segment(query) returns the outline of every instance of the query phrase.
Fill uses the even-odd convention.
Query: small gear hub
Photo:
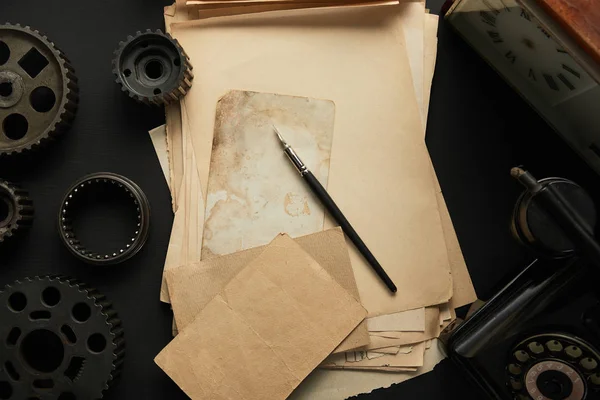
[[[6,286],[0,293],[0,385],[0,399],[28,399],[77,400],[102,398],[119,374],[124,356],[124,341],[121,323],[111,305],[99,292],[73,279],[48,276],[22,280]]]
[[[148,30],[144,33],[139,32],[134,36],[129,36],[125,42],[120,42],[120,46],[115,52],[115,57],[113,61],[113,72],[116,77],[116,82],[121,85],[122,91],[127,92],[129,96],[142,103],[158,105],[169,104],[178,101],[187,94],[192,85],[193,76],[192,69],[189,59],[177,40],[159,30],[155,32]]]
[[[9,182],[0,180],[0,244],[8,238],[16,235],[26,229],[32,224],[34,212],[32,201],[28,197],[28,193],[17,185]]]
[[[78,88],[74,70],[66,57],[47,37],[32,29],[18,25],[5,24],[0,27],[0,156],[10,155],[30,150],[67,130],[76,114],[78,102]]]

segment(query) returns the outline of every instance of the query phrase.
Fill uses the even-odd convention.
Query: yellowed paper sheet
[[[448,255],[452,274],[453,294],[451,302],[451,308],[457,308],[474,302],[477,298],[458,240],[452,221],[437,179],[434,172],[434,178],[437,189],[437,198]],[[435,67],[435,63],[437,52],[437,37],[438,15],[425,14],[425,69],[424,92],[425,108],[426,114],[424,118],[427,119],[432,79]]]
[[[393,355],[398,354],[399,350],[400,352],[401,346],[390,346],[392,347],[388,347],[374,350],[367,350],[368,353],[389,354]]]
[[[189,124],[185,120],[188,114],[181,108],[186,106],[184,99],[179,103],[166,106],[167,138],[169,149],[170,176],[173,183],[172,191],[173,208],[175,215],[164,269],[169,269],[191,260],[198,260],[202,240],[192,233],[191,238],[187,230],[189,218],[195,218],[196,222],[191,224],[192,228],[199,224],[202,229],[203,220],[197,220],[204,217],[204,196],[198,194],[198,182],[197,174],[186,174],[186,171],[197,171],[196,158],[190,143],[189,130]],[[175,5],[165,7],[165,23],[167,32],[169,32],[171,22],[187,20],[188,13],[176,13]],[[169,302],[169,292],[163,277],[161,285],[160,300],[164,302]],[[188,203],[195,207],[191,212],[188,208]],[[200,243],[194,247],[194,239]],[[199,203],[194,199],[199,196]],[[197,214],[200,207],[202,212]],[[176,328],[174,323],[173,332]]]
[[[185,329],[216,294],[252,260],[265,250],[264,246],[233,254],[183,266],[167,271],[166,275],[174,313],[177,324],[181,329]],[[359,296],[343,234],[340,228],[333,229],[293,239],[312,257],[346,290],[359,302]],[[336,353],[364,346],[370,342],[365,320],[335,349]]]
[[[323,368],[331,368],[336,369],[340,368],[345,369],[352,369],[356,367],[419,367],[423,366],[424,360],[425,343],[421,342],[412,346],[412,350],[409,353],[401,352],[395,355],[385,355],[381,357],[371,358],[365,357],[359,360],[350,361],[346,358],[346,354],[336,354],[328,357],[320,366]]]
[[[368,352],[378,353],[389,354],[393,354],[393,355],[397,354],[400,350],[406,347],[407,346],[390,346],[392,347],[388,347],[377,349]]]
[[[266,13],[258,15],[212,19],[172,25],[172,32],[197,64],[205,66],[197,72],[194,86],[186,98],[187,105],[196,111],[190,118],[198,160],[210,158],[216,100],[233,86],[251,90],[330,99],[336,103],[336,122],[328,190],[340,207],[399,287],[398,293],[393,297],[352,246],[351,255],[362,301],[372,317],[449,301],[452,285],[435,193],[428,168],[429,159],[422,138],[418,107],[413,94],[401,88],[413,86],[406,53],[402,51],[401,33],[402,9],[392,6]],[[201,182],[207,182],[208,163],[199,163]],[[379,132],[376,140],[364,132]],[[403,187],[412,188],[407,194]],[[414,286],[415,280],[424,284]]]
[[[370,343],[364,348],[367,350],[375,350],[379,348],[383,348],[393,346],[400,346],[420,342],[438,337],[441,331],[441,328],[439,324],[439,311],[437,307],[426,307],[426,328],[425,332],[375,332],[370,334]],[[386,335],[384,336],[379,336],[378,334]]]
[[[398,313],[384,315],[376,317],[367,318],[367,325],[369,332],[386,331],[422,332],[425,332],[425,308],[420,308],[418,309],[405,311]]]
[[[188,2],[188,5],[196,9],[201,10],[220,8],[246,7],[257,6],[279,6],[283,5],[292,6],[299,8],[308,4],[316,6],[326,6],[330,7],[337,6],[343,6],[354,5],[358,3],[366,4],[379,3],[380,0],[373,1],[357,0],[343,0],[339,1],[335,0],[309,0],[305,1],[269,0],[237,0],[233,1],[225,0],[204,0],[198,1]]]
[[[363,393],[368,393],[377,388],[387,388],[393,384],[402,382],[424,373],[431,371],[445,356],[442,348],[438,344],[438,340],[435,340],[430,349],[425,351],[424,358],[424,365],[415,372],[382,373],[378,371],[329,370],[318,369],[311,373],[291,395],[288,400],[342,400]]]
[[[301,157],[304,163],[323,186],[327,188],[335,114],[335,104],[327,100],[268,93],[232,90],[220,99],[217,105],[206,208],[206,219],[202,252],[202,259],[223,255],[267,244],[281,231],[294,237],[322,231],[326,212],[321,203],[313,194],[283,152],[273,127],[277,127],[285,139]]]
[[[179,104],[175,105],[171,105],[166,107],[166,129],[168,152],[169,170],[168,170],[172,200],[173,212],[177,212],[178,197],[183,178],[183,153],[181,127],[181,116]]]
[[[440,327],[446,321],[451,320],[452,316],[449,303],[447,303],[439,305],[440,315]]]
[[[163,125],[150,131],[149,132],[150,137],[162,170],[167,184],[170,189],[171,185],[169,170],[168,145],[167,140],[166,127],[167,126]]]
[[[334,356],[337,358],[345,358],[346,362],[354,362],[361,361],[365,359],[372,359],[382,357],[385,355],[395,355],[399,353],[408,354],[413,350],[413,346],[400,346],[392,348],[394,350],[376,351],[365,351],[361,350],[346,352],[340,355]]]
[[[437,33],[439,16],[432,14],[425,14],[424,25],[424,70],[423,89],[424,97],[423,95],[424,125],[426,125],[429,108],[431,89],[437,55]]]
[[[172,183],[171,191],[173,204],[173,212],[177,211],[178,198],[183,178],[184,170],[184,158],[182,138],[182,119],[180,103],[174,103],[165,107],[166,115],[166,119],[167,139],[169,155],[170,179]],[[187,18],[187,13],[175,13],[175,3],[171,6],[165,7],[164,15],[166,31],[170,33],[170,26],[172,22],[186,20]]]
[[[341,6],[328,3],[309,3],[287,4],[252,5],[225,7],[210,8],[208,7],[198,7],[197,14],[193,19],[201,19],[228,16],[252,14],[273,11],[315,8],[358,7],[371,6],[394,5],[400,4],[398,0],[390,1],[383,0],[385,1],[369,2],[358,2]]]
[[[425,6],[423,2],[417,1],[409,1],[401,5],[403,8],[403,15],[401,27],[403,33],[406,50],[411,72],[415,96],[421,116],[424,116],[424,85],[423,87],[424,76],[424,18],[423,18]],[[420,124],[424,127],[426,122],[423,117]]]
[[[244,5],[286,4],[293,5],[291,4],[301,5],[307,3],[337,5],[346,5],[355,3],[360,1],[364,3],[370,3],[369,1],[361,0],[288,0],[218,0],[187,0],[187,6],[196,7],[204,5],[219,5],[223,7],[228,7]]]
[[[387,372],[400,373],[415,372],[420,369],[416,367],[364,367],[356,366],[350,369],[338,369],[336,370],[355,371],[360,371],[364,372],[369,371],[375,371],[376,373]]]
[[[366,310],[351,296],[313,259],[287,235],[280,235],[256,258],[247,265],[200,313],[194,322],[180,333],[154,360],[192,399],[285,399],[298,384],[351,332],[366,315]],[[247,357],[247,349],[252,349],[252,357]]]
[[[175,216],[164,268],[165,271],[191,262],[200,260],[202,237],[202,229],[204,225],[204,199],[196,167],[197,163],[188,124],[188,113],[185,98],[181,102],[182,124],[182,144],[184,155],[184,177],[180,191],[178,208]],[[163,274],[160,297],[161,301],[168,302],[169,298],[168,288]]]

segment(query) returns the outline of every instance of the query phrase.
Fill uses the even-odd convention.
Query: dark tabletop
[[[163,28],[162,8],[170,0],[53,0],[1,0],[0,19],[32,26],[48,35],[70,58],[79,78],[81,99],[79,112],[70,132],[42,153],[18,162],[0,162],[0,177],[21,182],[30,192],[37,208],[34,228],[20,243],[0,250],[0,286],[19,278],[50,273],[75,276],[101,290],[113,303],[123,321],[128,341],[126,362],[121,382],[107,397],[111,399],[180,399],[187,398],[154,363],[153,358],[171,339],[171,311],[158,301],[161,275],[173,217],[170,206],[170,196],[147,132],[164,122],[164,111],[135,104],[120,92],[111,74],[111,59],[118,42],[138,30]],[[509,176],[510,167],[523,163],[539,177],[561,176],[575,180],[599,198],[599,179],[493,70],[441,21],[440,25],[438,57],[432,92],[427,134],[427,142],[477,293],[484,300],[532,257],[513,241],[508,230],[509,218],[520,188]],[[72,182],[83,175],[100,171],[109,171],[124,174],[139,184],[146,193],[152,205],[152,223],[149,241],[141,253],[132,260],[113,268],[92,268],[82,264],[70,255],[57,237],[56,216],[62,197]],[[431,373],[372,395],[372,399],[413,398],[479,398],[448,361],[444,361]],[[426,5],[436,14],[441,8],[443,0],[430,0]]]

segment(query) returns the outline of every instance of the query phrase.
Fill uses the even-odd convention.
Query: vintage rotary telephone
[[[516,203],[511,229],[516,238],[538,254],[538,259],[524,269],[513,280],[462,323],[458,322],[447,329],[443,338],[450,358],[492,399],[576,400],[600,398],[600,309],[598,291],[600,271],[600,245],[594,237],[596,210],[592,199],[581,187],[569,180],[558,178],[535,179],[530,173],[520,168],[513,168],[511,174],[527,188]]]

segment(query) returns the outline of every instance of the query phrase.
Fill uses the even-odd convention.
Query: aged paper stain
[[[276,234],[283,232],[295,237],[321,231],[324,224],[324,210],[285,156],[271,126],[276,125],[320,182],[327,187],[335,115],[335,106],[333,102],[326,100],[244,91],[231,91],[220,99],[217,106],[208,188],[202,255],[203,259],[268,244]]]
[[[287,193],[284,200],[284,208],[286,213],[291,216],[296,217],[302,215],[310,215],[310,209],[308,204],[308,200],[306,197],[293,193]]]

